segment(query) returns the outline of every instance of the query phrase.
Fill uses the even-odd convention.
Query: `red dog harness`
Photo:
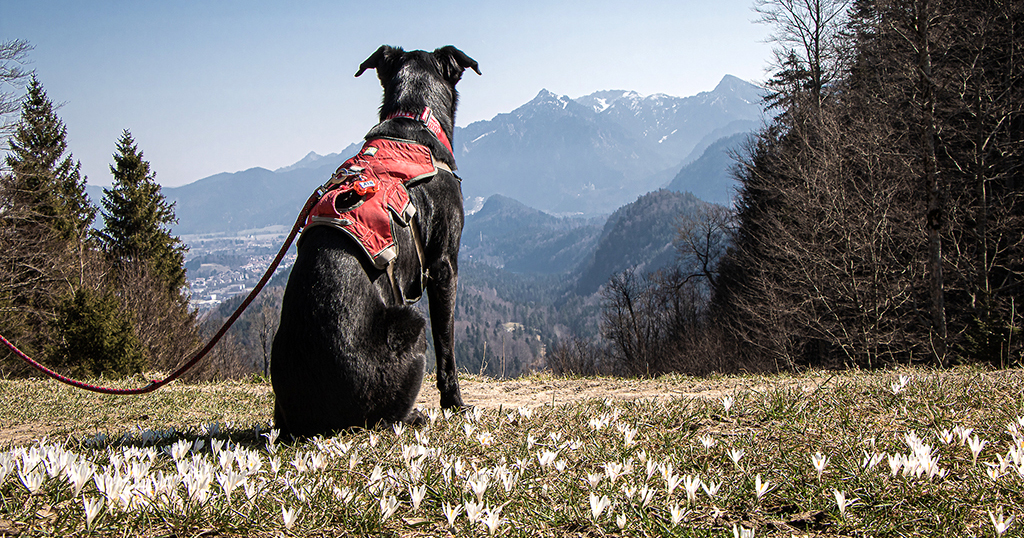
[[[397,299],[403,302],[415,302],[420,296],[406,298],[395,280],[391,262],[399,255],[395,239],[396,225],[403,227],[410,226],[419,259],[421,275],[425,272],[423,248],[414,220],[416,209],[409,197],[407,187],[436,175],[438,167],[448,169],[443,163],[435,162],[428,147],[413,142],[382,138],[367,141],[357,155],[344,162],[322,189],[326,191],[310,211],[302,233],[318,225],[327,225],[342,231],[352,238],[363,250],[375,267],[387,270]]]
[[[398,302],[416,302],[420,296],[407,298],[395,279],[392,261],[399,255],[395,239],[396,223],[402,227],[410,226],[420,265],[420,294],[426,277],[425,257],[418,229],[414,222],[416,210],[409,197],[407,187],[436,175],[438,167],[452,172],[446,164],[435,160],[429,148],[416,142],[386,138],[378,138],[366,142],[358,154],[344,162],[330,179],[320,190],[324,193],[310,211],[302,233],[314,226],[328,225],[342,231],[356,241],[377,269],[386,269]],[[449,139],[428,106],[421,113],[397,112],[388,116],[385,121],[397,118],[407,118],[421,122],[448,150],[453,151]]]
[[[408,226],[416,211],[410,200],[406,184],[434,176],[437,172],[428,147],[413,143],[388,139],[377,139],[366,142],[358,154],[343,163],[328,182],[327,190],[310,212],[305,229],[318,225],[331,225],[347,233],[359,244],[376,267],[383,270],[397,255],[393,227],[396,222],[403,227]]]

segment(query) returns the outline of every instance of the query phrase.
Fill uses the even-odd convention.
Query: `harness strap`
[[[422,239],[417,226],[418,218],[411,223],[411,231],[420,265],[421,273],[421,289],[423,286],[423,282],[429,279],[429,271],[425,264],[425,251]]]
[[[394,263],[389,263],[386,267],[386,272],[388,276],[396,304],[399,305],[405,304],[404,294],[397,282],[394,272]]]
[[[425,264],[425,249],[418,228],[418,218],[414,216],[409,225],[420,267],[420,296],[415,300],[419,300],[425,292],[425,284],[429,277],[429,271]],[[394,270],[395,264],[393,260],[386,265],[386,270],[396,304],[408,304],[404,293],[395,276]]]
[[[451,142],[433,113],[431,107],[424,107],[423,111],[418,113],[398,111],[391,114],[384,119],[387,120],[398,118],[406,118],[415,120],[424,124],[454,157],[454,152]]]
[[[442,169],[450,173],[454,173],[451,167],[449,167],[445,162],[439,161],[431,155],[432,161],[435,167]]]

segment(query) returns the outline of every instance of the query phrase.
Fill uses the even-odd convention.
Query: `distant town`
[[[251,230],[235,234],[215,234],[187,235],[180,237],[189,247],[186,257],[187,276],[192,294],[192,304],[201,314],[214,308],[230,298],[251,291],[267,269],[286,239],[288,230],[283,225],[257,230]],[[275,274],[282,274],[294,263],[296,255],[294,245],[283,259]]]

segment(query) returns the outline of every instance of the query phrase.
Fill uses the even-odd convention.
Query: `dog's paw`
[[[429,420],[427,416],[418,409],[415,408],[401,421],[409,426],[419,427],[427,424]]]
[[[467,407],[464,403],[460,395],[456,394],[455,396],[451,397],[442,397],[440,403],[442,409],[449,409],[458,411],[462,408]]]
[[[474,412],[475,407],[471,405],[461,404],[454,406],[444,407],[445,410],[453,412],[456,414],[465,414]]]

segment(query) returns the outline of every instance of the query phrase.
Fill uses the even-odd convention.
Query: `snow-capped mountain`
[[[605,213],[671,181],[678,171],[718,138],[755,129],[761,121],[760,87],[726,75],[714,90],[686,98],[659,94],[645,96],[626,90],[604,91],[573,99],[542,89],[534,99],[513,111],[456,131],[456,158],[465,181],[462,188],[466,197],[484,197],[501,193],[536,208],[555,213]]]
[[[684,165],[699,157],[707,147],[722,137],[755,129],[761,120],[760,87],[726,75],[714,90],[686,98],[658,94],[647,96],[625,90],[603,91],[574,99],[542,89],[534,99],[512,111],[455,130],[455,151],[465,199],[483,201],[495,194],[505,195],[536,209],[557,214],[608,214],[644,194],[669,184]],[[312,152],[295,164],[274,171],[258,168],[230,174],[218,174],[178,188],[164,188],[163,193],[176,204],[177,234],[238,231],[274,225],[290,225],[303,201],[314,188],[323,183],[340,163],[358,150],[358,142],[340,153],[322,156]]]

